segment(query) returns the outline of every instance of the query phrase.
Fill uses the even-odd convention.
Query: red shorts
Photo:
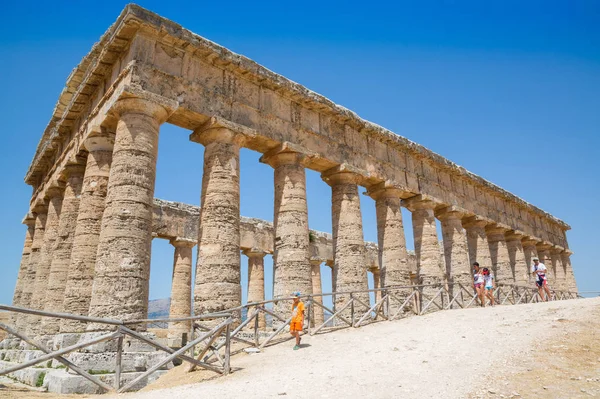
[[[303,329],[303,323],[297,321],[295,322],[291,321],[293,322],[290,322],[290,331],[296,331],[301,332]]]
[[[475,283],[475,288],[479,288],[483,287],[483,283],[477,283],[476,285]]]

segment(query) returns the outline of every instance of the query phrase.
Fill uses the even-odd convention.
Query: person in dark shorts
[[[542,300],[547,301],[551,300],[551,294],[550,290],[548,286],[547,279],[546,275],[547,269],[545,265],[539,261],[539,258],[535,257],[533,259],[533,264],[531,268],[531,272],[535,279],[538,290],[539,295]],[[545,291],[546,297],[543,296]]]

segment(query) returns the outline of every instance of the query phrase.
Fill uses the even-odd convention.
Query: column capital
[[[194,247],[197,243],[197,241],[192,239],[185,238],[179,237],[175,237],[170,240],[171,245],[172,245],[176,248],[181,248],[179,247],[186,248],[190,248]]]
[[[566,248],[563,253],[563,255],[570,256],[574,253],[573,251],[567,248]]]
[[[142,98],[134,97],[125,97],[117,100],[113,105],[110,111],[120,117],[128,113],[143,114],[151,117],[155,119],[160,123],[162,123],[166,121],[170,113],[165,107],[157,102]]]
[[[555,247],[550,248],[550,253],[553,254],[560,254],[565,251],[565,248],[561,246],[557,245],[553,246]]]
[[[66,187],[66,182],[60,180],[56,180],[52,182],[51,182],[45,190],[45,196],[49,199],[62,196]]]
[[[458,206],[451,205],[445,207],[439,208],[435,210],[435,216],[440,220],[458,219],[461,220],[468,216],[474,215],[472,213]]]
[[[63,174],[66,179],[68,179],[71,177],[80,176],[78,177],[83,176],[86,167],[85,164],[69,164],[64,167]]]
[[[281,165],[292,164],[298,164],[305,166],[311,158],[312,158],[318,155],[301,146],[290,142],[283,142],[270,150],[263,154],[259,160],[261,162],[269,165],[274,168],[275,168]]]
[[[35,216],[32,212],[28,212],[24,217],[22,220],[22,224],[24,224],[31,227],[35,225]]]
[[[542,241],[542,240],[536,237],[528,235],[525,235],[522,239],[522,245],[525,247],[534,246],[534,248],[537,244],[537,243]]]
[[[433,210],[437,208],[447,205],[434,198],[424,194],[420,194],[410,198],[402,200],[401,205],[407,208],[413,212],[416,210],[425,209],[429,209]]]
[[[536,246],[539,252],[540,251],[545,251],[550,249],[553,245],[553,244],[547,241],[542,241],[541,243],[537,243]]]
[[[206,146],[206,145],[217,142],[222,143],[236,144],[241,147],[247,140],[256,136],[256,131],[247,127],[240,125],[217,116],[211,116],[206,122],[195,129],[189,137],[190,141],[199,143]]]
[[[505,239],[508,241],[521,241],[525,235],[525,233],[519,230],[510,230],[505,233]]]
[[[327,259],[325,263],[327,267],[333,268],[334,266],[334,260],[332,259]]]
[[[329,169],[325,171],[321,174],[322,179],[329,185],[331,186],[339,184],[360,184],[364,180],[365,172],[348,164],[342,164],[335,167]]]
[[[309,260],[312,266],[313,265],[319,265],[328,261],[324,258],[312,256]]]
[[[462,221],[463,227],[467,228],[472,227],[486,227],[486,226],[494,223],[492,220],[482,216],[478,215],[472,215],[474,216],[469,216],[465,217]]]
[[[370,196],[372,199],[377,200],[385,198],[393,198],[402,199],[413,197],[413,193],[408,192],[401,188],[388,183],[389,182],[381,182],[376,184],[368,186],[365,195]]]
[[[102,151],[112,151],[114,147],[115,139],[115,132],[111,132],[104,128],[98,125],[94,125],[89,128],[88,135],[83,144],[84,148],[89,152]]]
[[[485,231],[486,229],[486,235],[490,236],[491,235],[500,235],[500,234],[504,236],[505,233],[511,230],[510,226],[499,223],[496,223],[486,226]]]
[[[241,250],[243,251],[241,252],[249,258],[263,258],[267,253],[267,252],[259,248],[249,248]]]

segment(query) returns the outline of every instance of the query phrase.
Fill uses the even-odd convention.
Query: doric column
[[[495,224],[486,227],[486,231],[491,259],[492,268],[497,282],[507,284],[514,284],[515,280],[514,275],[514,271],[511,266],[509,253],[505,237],[505,233],[511,229],[507,226]]]
[[[274,208],[274,235],[275,239],[273,260],[274,264],[274,287],[273,298],[288,297],[295,291],[300,291],[303,295],[312,293],[311,271],[309,247],[308,214],[306,196],[305,169],[303,163],[304,155],[296,151],[286,143],[264,154],[261,158],[261,162],[266,163],[274,168],[275,203]],[[277,314],[284,314],[289,312],[289,302],[281,301],[273,306]]]
[[[32,297],[34,290],[38,265],[41,257],[41,251],[44,241],[45,229],[47,218],[47,207],[43,206],[38,206],[32,210],[35,218],[34,234],[30,252],[26,274],[24,275],[23,286],[21,294],[21,306],[27,308],[32,308]],[[17,326],[20,331],[29,330],[29,315],[21,314],[17,318]]]
[[[311,265],[312,285],[312,294],[322,294],[321,270],[320,269],[323,259],[317,258],[312,258],[310,261]],[[317,326],[321,325],[324,321],[324,313],[323,309],[317,305],[312,307],[313,309],[313,325]],[[323,303],[322,297],[320,296],[313,297],[313,302]]]
[[[406,193],[398,189],[378,184],[378,185],[370,187],[367,194],[375,200],[377,222],[379,263],[381,279],[381,286],[385,287],[387,286],[410,285],[410,274],[402,216],[400,204],[402,198],[406,197]]]
[[[373,289],[377,289],[381,288],[381,273],[379,269],[376,268],[370,269],[373,276]],[[381,295],[381,291],[375,291],[375,295],[374,296],[375,302],[378,302],[382,297]]]
[[[44,307],[44,311],[55,312],[63,312],[64,295],[69,273],[69,268],[72,246],[77,221],[80,198],[83,180],[84,169],[84,165],[70,165],[66,167],[67,178],[59,221],[58,230],[58,234],[53,252]],[[42,329],[45,334],[55,334],[59,332],[61,319],[47,317],[42,319]]]
[[[532,259],[535,257],[538,257],[536,245],[539,240],[535,239],[530,236],[526,236],[521,240],[523,249],[526,266],[527,276],[527,282],[532,285],[533,281],[533,277],[531,273],[531,267],[533,263]]]
[[[510,230],[505,234],[505,238],[509,255],[509,258],[512,270],[514,271],[515,283],[520,284],[525,284],[529,282],[530,270],[525,256],[524,249],[522,245],[523,233],[514,230]]]
[[[261,302],[265,300],[264,281],[264,257],[267,253],[257,248],[253,248],[242,251],[248,258],[248,303],[257,302]],[[258,325],[260,330],[264,330],[266,326],[265,312],[261,312],[258,317],[259,317]],[[247,317],[251,317],[256,310],[250,308]],[[254,324],[250,323],[249,328],[254,328]]]
[[[555,279],[553,288],[557,290],[566,290],[566,275],[562,260],[562,253],[565,249],[559,246],[555,246],[550,249],[551,261],[551,266],[554,271],[554,277]]]
[[[463,228],[462,221],[466,214],[465,211],[453,206],[449,206],[440,209],[435,212],[436,216],[441,222],[445,262],[449,285],[451,293],[455,287],[458,291],[458,286],[454,287],[453,283],[460,283],[469,290],[472,285],[471,266],[470,267],[466,229]]]
[[[484,267],[491,268],[492,266],[489,248],[485,230],[485,227],[491,223],[488,219],[476,215],[474,216],[466,217],[463,221],[463,226],[466,230],[467,234],[467,239],[469,254],[469,263],[471,266],[474,262],[478,262],[482,268]]]
[[[336,278],[335,274],[333,272],[335,263],[333,259],[328,259],[327,261],[326,259],[325,265],[329,267],[331,270],[331,287],[329,291],[331,293],[335,292],[336,284],[335,278]],[[333,296],[332,299],[333,301]]]
[[[562,254],[562,260],[563,266],[565,270],[565,289],[571,292],[578,292],[577,285],[572,266],[570,257],[573,253],[570,249],[565,249]]]
[[[79,208],[69,264],[69,271],[66,286],[63,307],[65,312],[87,316],[89,311],[92,294],[92,289],[102,218],[105,207],[106,196],[114,143],[114,133],[101,132],[99,128],[85,140],[84,145],[88,152],[82,186]],[[63,319],[60,328],[61,333],[84,331],[87,323]]]
[[[188,239],[176,238],[170,241],[175,248],[174,255],[171,296],[170,309],[169,318],[181,318],[191,316],[192,268],[192,249],[196,242]],[[190,331],[190,321],[169,323],[168,344],[171,347],[180,347],[186,344],[187,339],[187,335]]]
[[[201,206],[198,245],[198,252],[194,293],[194,309],[196,315],[233,308],[241,305],[240,267],[240,224],[239,153],[243,140],[242,136],[226,128],[216,127],[207,129],[197,129],[189,139],[204,145],[204,166],[202,182]]]
[[[38,264],[35,278],[35,282],[31,299],[30,307],[36,309],[43,310],[48,286],[48,279],[53,258],[53,253],[58,235],[58,230],[64,191],[64,185],[60,184],[47,189],[48,201],[48,209],[44,237],[44,241],[41,249],[40,259]],[[42,316],[30,315],[29,320],[28,332],[30,335],[43,334],[41,327]]]
[[[14,306],[23,306],[22,301],[22,295],[25,282],[28,271],[29,261],[35,230],[35,216],[29,212],[21,222],[27,226],[21,261],[12,302]],[[11,313],[11,324],[17,325],[20,314],[16,313]]]
[[[407,200],[403,200],[403,204],[412,212],[412,219],[415,251],[417,263],[417,272],[419,280],[419,284],[429,284],[444,283],[446,272],[440,268],[441,262],[441,254],[438,239],[434,211],[440,204],[431,200],[423,198],[419,195]]]
[[[109,317],[123,320],[142,319],[147,318],[152,230],[152,215],[158,146],[159,127],[167,118],[168,114],[165,108],[154,102],[137,98],[126,98],[116,102],[114,108],[119,117],[117,125],[112,161],[108,183],[106,201],[101,226],[90,309],[90,316],[99,317]],[[90,329],[107,327],[91,325]]]
[[[366,278],[365,257],[365,252],[358,186],[361,176],[340,166],[329,170],[323,173],[322,178],[332,189],[332,223],[334,262],[333,275],[336,292],[344,291],[367,290],[369,285]],[[339,310],[349,299],[349,295],[336,295],[334,305]],[[357,294],[357,298],[366,304],[370,303],[368,294]],[[367,310],[361,305],[355,304],[355,315]]]
[[[549,250],[553,246],[549,242],[545,241],[536,244],[537,251],[540,262],[546,266],[548,272],[547,277],[548,281],[552,284],[554,284],[555,278],[555,272],[552,268],[552,263]],[[555,288],[552,285],[551,288]]]

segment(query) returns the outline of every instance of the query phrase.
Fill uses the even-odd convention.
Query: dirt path
[[[387,398],[507,398],[511,397],[538,398],[568,398],[600,396],[600,298],[524,305],[448,311],[394,322],[384,322],[358,329],[348,329],[334,333],[303,338],[305,348],[293,352],[291,343],[272,347],[259,354],[238,356],[231,362],[238,370],[226,377],[210,379],[198,384],[194,382],[214,376],[208,372],[184,373],[178,367],[142,392],[117,396],[128,399],[147,399],[215,397],[250,398],[323,398],[346,397]],[[0,397],[24,398],[29,396],[4,396],[0,389]]]

